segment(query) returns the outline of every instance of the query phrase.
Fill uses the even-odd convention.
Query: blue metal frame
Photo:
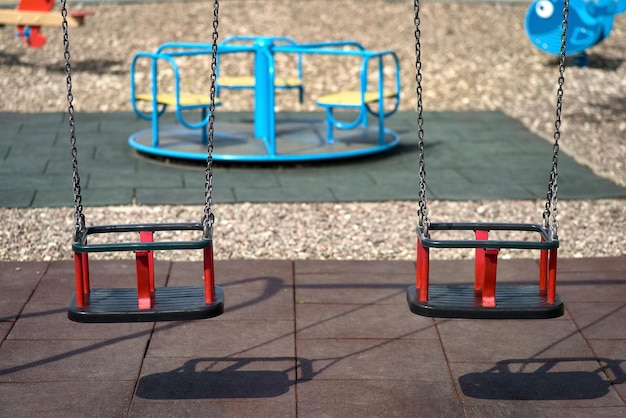
[[[359,125],[366,128],[368,125],[368,113],[378,118],[379,126],[379,144],[384,143],[384,119],[394,114],[398,109],[400,102],[400,76],[399,61],[396,54],[392,51],[375,52],[363,51],[363,59],[360,72],[360,103],[357,105],[333,104],[328,104],[316,102],[317,105],[325,108],[327,119],[327,142],[334,142],[333,127],[346,130],[355,128]],[[394,71],[395,89],[392,93],[394,102],[392,109],[386,111],[384,104],[385,99],[384,94],[384,69],[383,60],[385,56],[390,56],[394,63]],[[378,76],[378,112],[373,111],[370,103],[365,101],[365,96],[368,91],[368,72],[370,60],[377,60]],[[340,109],[358,109],[358,114],[352,122],[347,122],[337,119],[333,114],[333,110],[337,108]]]
[[[295,44],[290,38],[280,37],[231,37],[218,45],[218,59],[221,54],[244,53],[255,53],[255,82],[254,137],[249,139],[262,141],[267,155],[220,154],[218,150],[213,151],[214,160],[250,162],[278,162],[324,160],[353,157],[380,153],[397,145],[401,139],[396,133],[384,127],[384,119],[395,113],[399,106],[400,82],[398,58],[393,51],[374,52],[366,50],[360,43],[353,41],[342,41]],[[332,116],[332,109],[328,109],[326,121],[330,132],[335,125],[341,129],[367,129],[367,121],[368,113],[378,117],[378,140],[370,146],[345,151],[333,149],[329,152],[302,154],[281,154],[277,153],[275,102],[275,66],[274,57],[276,53],[297,54],[301,71],[301,59],[304,54],[318,54],[362,57],[359,82],[362,96],[362,106],[349,108],[360,110],[356,121],[351,123],[340,122]],[[158,120],[166,108],[156,103],[157,91],[157,60],[163,60],[172,66],[175,76],[175,92],[178,104],[180,93],[180,76],[175,57],[208,54],[212,53],[212,44],[204,43],[187,43],[173,42],[160,45],[154,53],[140,52],[133,60],[131,67],[131,101],[135,112],[140,118],[152,121],[152,143],[150,147],[137,139],[146,134],[147,129],[136,133],[129,138],[129,144],[140,152],[166,157],[196,160],[206,160],[206,152],[198,153],[158,146],[159,129]],[[135,101],[135,71],[136,61],[141,58],[148,58],[152,60],[151,72],[153,105],[152,111],[148,116],[137,109]],[[383,59],[386,55],[392,57],[395,70],[396,100],[392,108],[385,110],[384,103],[384,78]],[[364,100],[368,81],[368,65],[371,60],[376,60],[378,65],[378,108],[375,112]],[[193,106],[176,106],[176,115],[182,126],[191,129],[202,129],[202,143],[206,144],[206,125],[208,117],[204,112],[201,123],[193,124],[184,119],[181,110],[200,108],[206,111],[206,106],[195,105]],[[330,146],[334,140],[331,131],[326,141]],[[253,41],[253,44],[235,44],[235,41]],[[216,132],[216,138],[223,134]]]
[[[297,42],[292,38],[281,36],[231,36],[223,40],[217,48],[221,50],[217,58],[216,74],[217,76],[216,89],[218,97],[223,89],[254,89],[256,86],[242,85],[224,85],[219,82],[221,64],[220,55],[239,53],[255,53],[255,63],[254,68],[263,68],[263,66],[259,67],[257,59],[263,60],[263,57],[258,57],[258,50],[283,43],[287,45],[297,45]],[[303,104],[304,96],[304,86],[301,84],[292,86],[288,85],[279,85],[274,87],[277,89],[297,89],[299,94],[299,102]],[[302,58],[302,54],[298,54],[296,64],[297,76],[302,82],[303,78]],[[240,51],[230,51],[224,46],[238,46],[236,45],[252,47],[252,50]],[[254,78],[256,83],[256,76],[258,75],[255,70]]]
[[[175,113],[178,120],[183,126],[189,129],[201,129],[202,144],[208,144],[208,139],[206,130],[209,120],[210,103],[191,105],[181,105],[180,100],[181,89],[180,86],[180,70],[174,57],[181,56],[206,55],[211,53],[211,49],[199,48],[195,45],[193,50],[185,51],[174,51],[167,53],[163,53],[163,50],[170,48],[180,48],[189,47],[189,44],[173,44],[164,44],[157,49],[155,53],[145,52],[140,52],[135,55],[131,63],[130,76],[131,81],[130,90],[132,108],[136,115],[142,119],[152,121],[152,147],[158,148],[159,144],[159,119],[167,109],[167,105],[159,103],[157,99],[159,86],[158,79],[158,61],[161,60],[170,64],[173,70],[174,77]],[[137,106],[135,74],[137,62],[142,59],[151,59],[151,94],[152,98],[150,114],[143,113]],[[201,118],[199,122],[195,123],[190,122],[184,117],[182,112],[186,110],[194,110],[201,109]]]

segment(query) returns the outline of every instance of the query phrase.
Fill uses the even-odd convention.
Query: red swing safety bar
[[[407,298],[411,311],[419,315],[434,317],[488,319],[529,319],[552,318],[563,315],[564,309],[563,304],[556,294],[556,277],[558,240],[552,240],[548,231],[539,225],[530,224],[476,223],[432,223],[429,230],[470,230],[474,232],[475,240],[436,240],[424,236],[423,228],[418,226],[418,233],[416,257],[416,285],[409,288]],[[475,248],[474,282],[472,286],[455,284],[437,285],[429,285],[430,248]],[[501,248],[516,249],[536,249],[540,251],[538,285],[504,285],[496,288],[498,257]],[[491,230],[536,232],[541,235],[540,241],[489,240],[489,234]]]
[[[214,283],[214,267],[212,238],[203,238],[199,240],[174,242],[170,241],[154,242],[154,232],[159,231],[177,231],[204,230],[201,223],[170,223],[165,224],[112,225],[89,227],[80,235],[79,242],[73,243],[76,292],[68,310],[68,318],[77,322],[143,322],[200,319],[215,317],[223,313],[223,290]],[[203,286],[181,286],[156,288],[155,283],[154,258],[154,250],[181,250],[183,249],[197,249],[203,251]],[[91,289],[88,253],[93,252],[110,252],[112,251],[131,251],[135,252],[136,278],[137,288],[117,288]],[[139,241],[124,243],[87,244],[88,235],[102,233],[120,233],[123,232],[139,232]]]

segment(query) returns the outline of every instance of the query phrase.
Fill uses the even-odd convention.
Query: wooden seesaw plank
[[[4,10],[0,9],[0,23],[9,25],[32,26],[62,26],[62,16],[58,13],[40,12],[9,10]],[[95,13],[91,12],[85,12],[79,11],[68,13],[67,17],[68,27],[73,28],[78,27],[83,25],[85,16],[92,15]]]

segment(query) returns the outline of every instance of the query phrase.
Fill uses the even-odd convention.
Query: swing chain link
[[[205,174],[205,205],[202,220],[204,238],[212,238],[212,230],[214,222],[214,215],[211,208],[212,204],[212,187],[213,175],[212,171],[213,157],[214,126],[215,118],[216,74],[217,67],[218,31],[219,0],[214,0],[212,44],[211,70],[210,79],[210,99],[209,112],[207,158]]]
[[[66,0],[61,0],[61,6],[62,26],[66,77],[70,138],[71,147],[73,194],[74,205],[75,211],[74,216],[75,220],[74,237],[74,242],[79,242],[81,234],[85,229],[85,218],[83,212],[80,179],[78,168],[76,138],[73,99],[72,86],[70,56],[69,34],[67,16],[68,12],[67,9]]]
[[[550,229],[552,240],[558,240],[558,211],[557,207],[558,199],[557,195],[558,189],[558,159],[562,109],[563,87],[565,83],[564,72],[565,72],[566,50],[569,8],[569,0],[564,0],[561,40],[561,44],[559,62],[559,73],[557,94],[554,138],[552,164],[545,208],[543,215],[543,226]]]
[[[414,7],[415,43],[415,49],[416,59],[415,64],[416,74],[415,78],[416,82],[417,104],[418,145],[419,157],[419,206],[418,210],[419,226],[423,228],[423,236],[429,237],[430,222],[427,204],[426,187],[425,155],[424,150],[423,110],[423,103],[422,98],[423,94],[422,85],[422,75],[421,70],[422,66],[421,59],[421,47],[420,38],[421,36],[419,11],[420,7],[419,0],[414,0]]]

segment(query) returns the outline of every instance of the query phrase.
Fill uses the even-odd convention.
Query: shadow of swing
[[[474,398],[496,400],[579,400],[600,398],[608,394],[612,385],[626,382],[626,372],[622,369],[620,364],[626,360],[613,360],[601,358],[553,358],[549,359],[516,359],[500,361],[492,368],[484,372],[470,373],[459,377],[459,385],[464,395]],[[551,371],[557,364],[565,362],[594,362],[599,363],[599,367],[592,372],[580,371]],[[613,377],[611,381],[607,378],[604,371],[610,371]],[[539,365],[534,371],[524,371],[532,365]],[[516,366],[520,370],[512,371],[512,366]]]
[[[295,384],[297,371],[298,379],[307,377],[311,372],[311,365],[309,360],[290,357],[262,358],[205,358],[189,360],[182,366],[171,371],[151,374],[141,377],[137,385],[136,396],[145,399],[157,400],[170,399],[184,400],[195,399],[260,398],[278,397],[288,392],[290,387]],[[258,365],[274,363],[274,367],[268,366],[268,370],[258,370]],[[207,365],[202,368],[203,363]]]

